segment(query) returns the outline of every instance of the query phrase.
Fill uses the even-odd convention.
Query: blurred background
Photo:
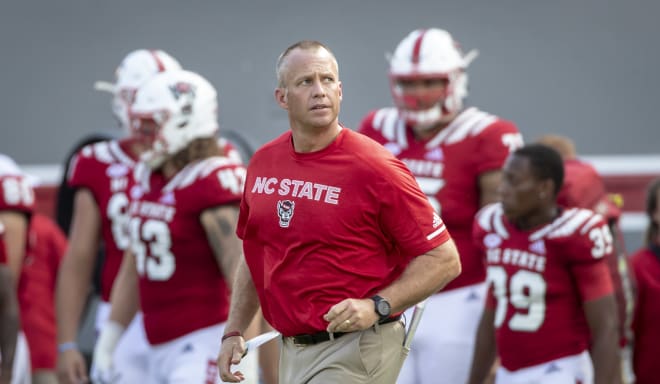
[[[385,57],[410,30],[423,27],[447,28],[466,50],[479,49],[480,55],[469,68],[470,92],[468,103],[517,123],[527,142],[549,132],[573,137],[579,153],[593,157],[607,171],[625,155],[624,168],[660,173],[660,129],[656,126],[660,52],[658,48],[660,2],[651,0],[516,1],[340,0],[320,3],[298,0],[267,1],[173,0],[117,0],[109,1],[63,0],[52,2],[25,0],[5,2],[0,6],[1,85],[5,95],[0,106],[2,118],[0,149],[22,165],[59,165],[77,140],[92,133],[118,134],[110,109],[110,95],[92,90],[95,80],[113,80],[113,71],[124,55],[136,48],[161,48],[178,58],[182,65],[207,77],[219,90],[221,130],[236,132],[255,148],[288,129],[286,115],[273,100],[275,60],[282,50],[300,39],[317,39],[329,45],[339,60],[344,93],[341,121],[354,129],[370,109],[392,105]]]
[[[450,31],[466,51],[475,48],[481,53],[469,69],[470,85],[469,103],[516,122],[528,141],[548,131],[572,136],[582,154],[638,154],[657,153],[660,134],[657,124],[660,54],[658,47],[660,2],[652,0],[457,1],[385,0],[338,0],[323,3],[298,0],[267,1],[173,0],[117,0],[109,1],[63,0],[53,2],[27,0],[3,2],[0,7],[1,85],[5,95],[0,106],[2,129],[0,150],[22,164],[57,163],[80,136],[100,131],[112,133],[115,126],[110,110],[110,96],[93,90],[95,80],[113,80],[114,69],[125,54],[136,48],[162,48],[179,59],[183,66],[204,75],[218,88],[221,106],[221,128],[241,132],[255,145],[262,144],[287,129],[286,116],[273,101],[275,59],[290,44],[301,39],[317,39],[329,45],[339,59],[344,98],[341,117],[344,124],[355,129],[361,118],[371,109],[391,104],[385,57],[408,32],[419,27],[440,27]]]

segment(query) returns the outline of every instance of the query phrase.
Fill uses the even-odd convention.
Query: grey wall
[[[114,68],[125,54],[135,48],[163,48],[178,58],[187,68],[203,74],[219,89],[222,127],[242,132],[255,144],[262,144],[287,128],[285,114],[273,103],[274,61],[281,50],[299,39],[318,39],[328,44],[338,57],[344,86],[343,123],[354,128],[369,109],[391,104],[383,52],[391,51],[399,40],[413,28],[437,26],[450,30],[466,49],[477,48],[482,52],[470,69],[471,90],[470,103],[517,122],[528,140],[549,131],[572,135],[582,153],[658,153],[660,131],[656,125],[659,58],[660,2],[651,0],[456,1],[380,0],[342,0],[319,2],[294,0],[268,1],[209,1],[67,0],[38,2],[27,0],[3,2],[0,8],[0,44],[2,55],[0,71],[1,103],[0,149],[23,164],[60,162],[73,143],[85,134],[101,131],[111,132],[114,124],[109,107],[109,97],[91,90],[95,79],[112,80]]]

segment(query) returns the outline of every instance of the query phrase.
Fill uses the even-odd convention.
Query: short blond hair
[[[291,52],[296,49],[307,50],[316,50],[323,49],[327,51],[331,56],[335,62],[336,67],[338,68],[337,60],[333,53],[327,46],[320,42],[313,40],[303,40],[293,44],[284,50],[279,56],[276,65],[276,74],[279,88],[285,88],[283,76],[283,72],[284,62]]]

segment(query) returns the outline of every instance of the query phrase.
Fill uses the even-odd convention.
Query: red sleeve
[[[195,199],[189,203],[199,206],[196,208],[202,211],[211,207],[239,203],[244,188],[245,178],[245,167],[238,165],[230,165],[228,166],[221,166],[214,169],[211,172],[196,183],[194,189],[194,193]]]
[[[94,156],[92,146],[87,146],[77,153],[70,161],[69,168],[69,172],[67,176],[67,182],[72,188],[85,187],[92,189],[96,185],[99,178],[105,178],[105,172],[100,172],[100,167],[97,160]]]
[[[478,147],[479,152],[478,161],[476,168],[478,174],[496,169],[500,169],[503,165],[510,153],[523,145],[523,141],[522,136],[516,126],[511,122],[504,120],[496,120],[482,131],[478,136]]]
[[[613,285],[607,261],[613,251],[612,235],[608,227],[601,218],[599,221],[585,229],[580,230],[579,235],[572,238],[572,244],[567,245],[570,265],[573,275],[582,299],[584,301],[594,300],[614,293]]]
[[[35,196],[33,188],[30,182],[23,175],[8,175],[0,177],[0,210],[15,210],[27,213],[32,213],[35,208]]]
[[[425,253],[449,240],[450,236],[442,220],[436,213],[426,197],[420,189],[411,173],[401,161],[388,154],[386,161],[390,163],[391,167],[383,167],[384,177],[389,184],[383,192],[381,222],[383,227],[395,241],[406,257],[415,257]]]

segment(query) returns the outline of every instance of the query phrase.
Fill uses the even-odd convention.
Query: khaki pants
[[[337,339],[306,346],[298,346],[294,344],[291,338],[284,338],[280,360],[279,383],[284,384],[300,384],[357,383],[394,384],[407,354],[402,346],[405,330],[401,320],[368,329],[364,331],[347,334]]]

